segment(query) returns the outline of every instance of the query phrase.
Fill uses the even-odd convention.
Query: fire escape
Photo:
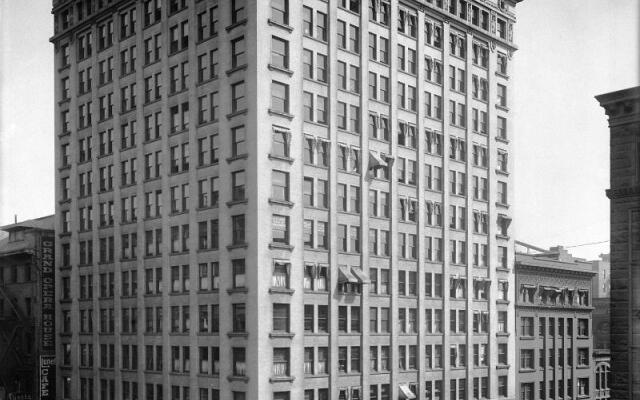
[[[35,360],[33,359],[34,349],[32,343],[30,353],[26,348],[28,339],[33,343],[34,331],[33,318],[28,317],[20,307],[18,303],[18,298],[12,291],[12,285],[8,285],[0,281],[0,302],[5,304],[4,309],[10,312],[0,313],[0,367],[0,385],[6,388],[10,388],[17,392],[26,389],[20,383],[16,383],[16,378],[22,376],[33,373],[33,369],[35,365]]]

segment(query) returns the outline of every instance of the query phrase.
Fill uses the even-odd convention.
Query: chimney
[[[14,214],[14,223],[17,224],[17,214]]]
[[[573,262],[573,258],[571,254],[562,246],[558,245],[559,246],[550,247],[550,252],[551,252],[556,254],[556,258],[558,261],[567,262]]]

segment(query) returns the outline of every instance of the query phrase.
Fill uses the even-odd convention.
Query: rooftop
[[[54,230],[55,216],[53,215],[49,215],[42,217],[38,218],[24,221],[0,227],[0,231],[11,231],[23,229],[31,229]]]
[[[524,267],[528,266],[533,267],[553,269],[592,274],[595,274],[592,270],[592,263],[581,258],[574,257],[562,246],[557,246],[551,247],[547,250],[516,241],[516,257],[515,259],[516,267]],[[523,248],[527,251],[518,251],[518,247]]]

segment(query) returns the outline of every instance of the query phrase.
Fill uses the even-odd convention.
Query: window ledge
[[[295,116],[287,112],[274,110],[270,108],[268,110],[269,115],[282,117],[288,119],[288,120],[292,120],[294,117]]]
[[[510,272],[510,269],[505,267],[496,267],[496,271],[506,272]]]
[[[234,200],[226,202],[227,207],[231,208],[230,207],[241,204],[246,204],[248,203],[248,199],[244,198],[246,199]]]
[[[269,249],[277,249],[284,250],[293,251],[294,247],[294,246],[288,244],[280,243],[275,243],[273,242],[269,244]]]
[[[244,159],[248,159],[249,155],[247,154],[239,154],[241,155],[237,155],[230,157],[226,158],[227,163],[231,163],[234,161]]]
[[[248,68],[248,64],[244,63],[246,64],[244,64],[237,66],[234,67],[230,69],[225,72],[227,76],[229,76],[239,71],[245,70]]]
[[[227,335],[230,338],[248,338],[249,334],[248,332],[228,332]]]
[[[499,169],[497,169],[495,170],[496,174],[505,176],[509,176],[509,172],[508,171],[504,171]]]
[[[278,294],[293,295],[295,291],[294,289],[286,288],[272,287],[270,288],[269,289],[269,293],[272,294]]]
[[[277,160],[286,162],[290,164],[294,163],[294,159],[290,157],[282,156],[275,155],[270,153],[269,155],[268,153],[268,158],[272,160]]]
[[[500,370],[501,369],[509,369],[510,367],[510,365],[506,364],[501,364],[496,366],[496,369]]]
[[[499,239],[505,240],[509,240],[511,238],[508,235],[496,234],[496,238]]]
[[[236,288],[228,288],[227,291],[228,294],[241,293],[248,293],[248,288],[246,287],[240,287]]]
[[[496,202],[495,204],[496,206],[508,209],[509,207],[509,205],[505,203],[500,202]]]
[[[330,293],[326,290],[320,290],[304,289],[304,293],[307,294],[314,294],[323,295],[327,295]]]
[[[495,105],[496,109],[502,110],[508,112],[509,110],[510,109],[506,106],[500,105],[501,104],[497,104]]]
[[[276,71],[284,73],[290,76],[294,75],[293,74],[293,71],[287,68],[278,66],[270,63],[267,65],[268,69],[272,71]]]
[[[506,305],[510,304],[510,301],[509,300],[497,299],[496,302],[496,304],[508,304]]]
[[[227,377],[227,380],[230,382],[238,381],[241,382],[245,382],[245,383],[249,381],[249,377],[245,376],[231,375]]]
[[[243,19],[238,21],[230,25],[225,28],[226,31],[229,32],[237,27],[248,24],[247,23],[247,19],[245,18]]]
[[[294,28],[286,24],[282,24],[278,22],[274,21],[270,18],[267,21],[269,25],[277,27],[285,30],[289,32],[291,32],[295,29]]]
[[[248,109],[245,109],[241,110],[235,111],[226,115],[227,120],[229,120],[237,116],[244,115],[248,113]]]
[[[195,292],[198,294],[206,294],[210,293],[211,294],[215,294],[219,293],[219,289],[218,288],[214,288],[212,289],[199,289]]]
[[[295,378],[290,376],[273,376],[269,378],[270,383],[283,382],[294,382]]]
[[[358,292],[347,292],[339,291],[339,289],[336,293],[337,295],[342,296],[350,297],[361,296],[362,294]]]
[[[290,201],[286,200],[281,200],[277,199],[269,198],[269,204],[275,205],[279,205],[284,206],[291,208],[294,206],[294,203]]]
[[[226,246],[228,251],[229,250],[244,248],[248,248],[248,243],[244,242],[245,243],[237,243],[231,244]]]
[[[497,332],[496,335],[498,337],[509,337],[510,335],[510,333],[508,332]]]
[[[507,80],[509,80],[509,76],[506,74],[499,71],[495,71],[495,75],[503,78]]]
[[[275,339],[279,338],[288,339],[292,339],[295,335],[294,333],[288,332],[270,332],[269,335],[270,338]]]

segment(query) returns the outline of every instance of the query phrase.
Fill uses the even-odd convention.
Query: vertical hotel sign
[[[41,342],[39,381],[39,399],[44,400],[55,400],[55,347],[55,268],[54,237],[44,235],[41,237],[39,258],[38,262],[41,273]]]

